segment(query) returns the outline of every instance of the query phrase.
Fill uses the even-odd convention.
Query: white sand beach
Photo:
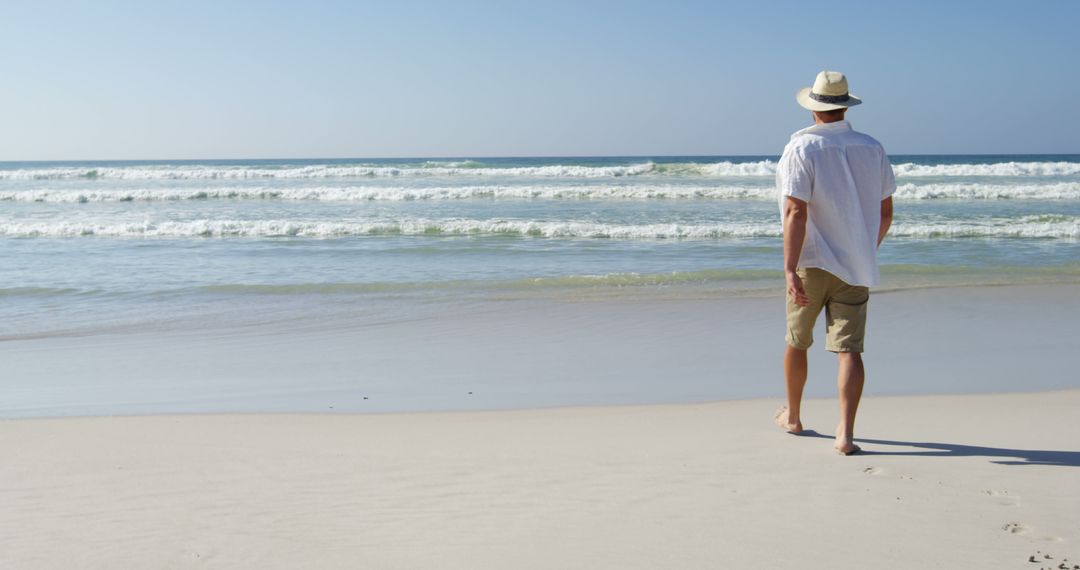
[[[751,568],[795,566],[802,568],[1054,568],[1080,560],[1080,440],[1075,426],[1080,390],[1030,394],[868,398],[859,428],[864,455],[844,457],[833,454],[827,434],[836,419],[832,400],[812,400],[803,408],[811,436],[788,436],[770,424],[774,401],[461,413],[357,415],[208,415],[20,420],[0,423],[2,494],[0,568]]]

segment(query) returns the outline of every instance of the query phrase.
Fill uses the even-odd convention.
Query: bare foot
[[[833,446],[839,454],[847,456],[852,455],[858,453],[862,451],[860,447],[852,442],[848,441],[843,443],[838,442]]]
[[[847,456],[855,454],[861,451],[861,448],[853,442],[853,437],[843,433],[842,427],[838,427],[834,447],[839,454]]]
[[[779,408],[774,416],[774,421],[778,427],[791,434],[799,434],[804,429],[800,421],[790,422],[789,411],[787,406],[783,406]]]

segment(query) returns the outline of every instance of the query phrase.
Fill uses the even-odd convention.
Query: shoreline
[[[385,313],[364,305],[335,307],[339,314],[310,315],[307,319],[233,324],[229,329],[186,328],[1,342],[0,355],[8,370],[0,380],[0,418],[184,413],[385,412],[555,408],[569,406],[686,403],[782,396],[783,309],[779,296],[712,299],[669,299],[647,298],[468,301],[460,305],[406,304]],[[1071,324],[1080,321],[1076,284],[908,290],[877,295],[871,303],[867,341],[867,395],[1006,393],[1076,388],[1075,374],[1064,355],[1071,353]],[[820,346],[811,347],[807,397],[826,397],[835,394],[835,359]]]
[[[548,301],[555,303],[705,301],[727,301],[743,299],[774,299],[783,296],[782,270],[741,269],[728,271],[710,270],[649,274],[623,273],[595,276],[538,277],[495,281],[450,281],[427,284],[405,283],[320,283],[211,285],[170,290],[166,293],[183,301],[187,295],[218,294],[221,298],[210,301],[193,297],[184,301],[217,308],[187,316],[172,314],[140,317],[134,309],[128,317],[109,320],[98,314],[96,321],[60,328],[0,331],[0,344],[68,337],[88,337],[188,330],[198,324],[227,329],[233,316],[251,325],[273,325],[278,321],[303,321],[302,309],[317,312],[325,305],[405,307],[410,304],[424,305],[441,304],[478,307],[490,303],[522,303]],[[938,290],[1031,287],[1061,287],[1080,286],[1080,265],[1033,267],[1008,266],[984,268],[964,267],[949,269],[903,264],[882,267],[885,282],[871,290],[876,295]],[[10,295],[12,300],[42,299],[78,294],[73,290],[22,290],[0,289],[0,296]],[[233,305],[250,302],[247,312],[230,312],[222,308],[231,295]],[[273,306],[276,299],[297,304],[290,313]],[[277,316],[259,316],[260,310],[273,314],[281,311]]]

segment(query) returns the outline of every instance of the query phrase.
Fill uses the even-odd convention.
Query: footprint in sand
[[[886,470],[882,468],[873,466],[868,466],[863,469],[864,474],[877,476],[887,474]],[[907,474],[900,474],[895,477],[905,480],[914,480],[914,476]]]
[[[1021,535],[1028,535],[1031,531],[1031,527],[1019,522],[1010,522],[1003,525],[1002,529],[1010,534]]]
[[[989,496],[995,499],[997,503],[1003,506],[1007,506],[1020,507],[1020,496],[1011,495],[1008,491],[1000,490],[985,490],[984,493]]]
[[[1028,563],[1049,563],[1051,566],[1041,566],[1042,569],[1059,570],[1080,570],[1080,564],[1070,562],[1068,558],[1062,558],[1059,563],[1055,556],[1048,553],[1044,553],[1041,551],[1036,551],[1036,553],[1029,556]]]
[[[1059,542],[1063,540],[1061,537],[1050,535],[1032,536],[1035,532],[1034,528],[1026,524],[1018,522],[1009,522],[1002,526],[1002,530],[1010,534],[1028,537],[1034,540],[1049,542]]]

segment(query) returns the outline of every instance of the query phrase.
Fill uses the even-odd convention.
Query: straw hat
[[[848,81],[843,73],[832,71],[822,71],[817,75],[813,87],[806,87],[797,92],[796,99],[800,106],[812,111],[827,111],[845,108],[861,104],[861,100],[848,92]]]

